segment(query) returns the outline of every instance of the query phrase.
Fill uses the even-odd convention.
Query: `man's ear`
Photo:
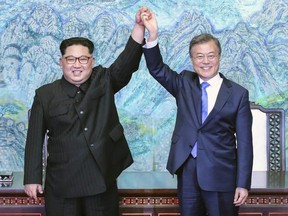
[[[59,58],[59,64],[62,69],[63,67],[62,63],[63,64],[62,62],[62,58]]]

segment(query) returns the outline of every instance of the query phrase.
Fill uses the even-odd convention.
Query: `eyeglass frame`
[[[213,61],[221,55],[219,54],[210,53],[206,55],[203,54],[195,56],[196,57],[192,56],[193,60],[194,59],[198,62],[203,62],[206,56],[207,58],[207,60],[211,62]]]
[[[61,57],[64,58],[67,64],[71,64],[71,65],[76,63],[77,59],[79,63],[82,64],[88,64],[89,60],[94,57],[92,56],[87,56],[83,55],[79,57],[71,56]],[[87,58],[87,62],[83,62],[85,63],[81,62],[81,58]],[[74,60],[72,64],[72,62],[68,62],[68,58],[73,58]],[[86,59],[84,60],[86,61]]]

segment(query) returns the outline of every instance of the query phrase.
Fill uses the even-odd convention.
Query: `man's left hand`
[[[234,200],[234,202],[232,202],[236,205],[234,206],[242,206],[240,205],[244,204],[248,197],[248,190],[244,188],[237,187],[235,191]]]

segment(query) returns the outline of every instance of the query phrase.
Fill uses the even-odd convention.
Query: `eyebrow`
[[[212,54],[216,54],[218,52],[212,51],[211,52],[205,53],[196,53],[196,55],[205,55]]]

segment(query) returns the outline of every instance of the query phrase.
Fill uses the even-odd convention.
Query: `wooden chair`
[[[254,156],[253,171],[286,171],[285,141],[285,113],[283,109],[268,109],[254,103],[251,103],[251,109],[253,117],[253,123],[252,127],[253,135],[253,146]]]

